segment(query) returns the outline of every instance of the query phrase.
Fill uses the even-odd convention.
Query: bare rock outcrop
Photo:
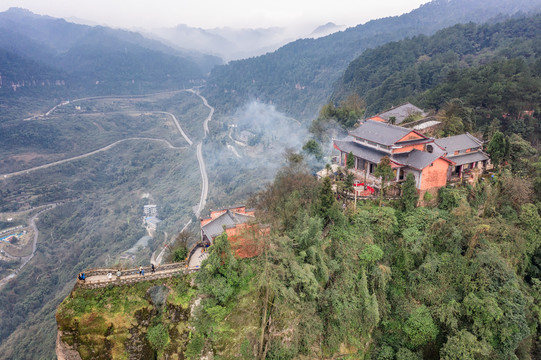
[[[60,360],[81,360],[81,358],[78,352],[68,344],[63,341],[62,342],[61,335],[62,337],[61,331],[58,331],[56,343],[56,351],[57,359]]]

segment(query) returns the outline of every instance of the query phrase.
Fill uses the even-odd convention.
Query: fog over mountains
[[[282,27],[258,28],[245,28],[237,29],[229,27],[206,29],[192,27],[182,24],[172,28],[158,28],[143,32],[147,36],[159,40],[174,47],[193,50],[221,57],[226,62],[261,55],[276,50],[287,43],[299,38],[298,32]],[[311,32],[306,32],[300,35],[301,38],[318,38],[345,29],[346,26],[329,23],[319,26]]]
[[[341,31],[343,27],[330,22],[306,33],[305,38],[287,42],[294,39],[289,31],[280,27],[249,29],[217,28],[211,29],[192,28],[185,25],[156,29],[153,34],[70,23],[65,20],[34,14],[27,10],[13,8],[0,14],[0,49],[7,60],[0,65],[4,87],[0,91],[6,91],[6,84],[20,88],[38,83],[59,83],[71,88],[83,87],[98,94],[106,92],[142,92],[151,84],[171,89],[184,87],[195,82],[206,82],[205,92],[213,103],[226,112],[232,112],[253,99],[273,103],[279,111],[309,120],[330,96],[337,80],[341,77],[348,64],[366,49],[419,34],[431,34],[440,29],[457,23],[499,21],[515,16],[538,12],[541,8],[541,0],[497,0],[493,1],[463,0],[434,0],[407,14],[372,21]],[[226,66],[216,66],[229,61]],[[107,90],[102,85],[109,82]]]
[[[541,8],[541,0],[434,0],[406,14],[375,20],[317,39],[302,39],[287,44],[276,51],[262,56],[232,62],[225,66],[215,68],[208,79],[207,93],[215,104],[219,104],[232,110],[252,97],[275,104],[278,110],[306,119],[312,118],[317,112],[322,102],[326,102],[332,92],[334,83],[339,79],[348,64],[368,48],[373,48],[386,43],[421,34],[430,35],[442,28],[460,23],[475,22],[498,22],[510,17],[539,12]]]
[[[182,51],[168,46],[158,41],[146,38],[139,33],[96,26],[81,25],[50,17],[37,15],[27,10],[13,8],[0,14],[0,49],[6,60],[0,63],[0,71],[3,81],[0,91],[21,90],[52,84],[60,84],[72,90],[82,89],[86,92],[141,91],[149,84],[168,87],[181,87],[195,81],[201,81],[209,70],[217,64],[221,63],[221,59],[193,51]]]
[[[250,29],[217,28],[211,29],[193,28],[183,24],[172,28],[163,28],[153,29],[151,33],[147,33],[147,36],[152,37],[178,48],[191,49],[221,57],[224,61],[235,60],[259,55],[275,50],[288,42],[295,40],[292,36],[285,28],[277,27],[270,28]]]

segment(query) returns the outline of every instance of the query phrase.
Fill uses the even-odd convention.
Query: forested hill
[[[350,64],[332,97],[332,101],[340,101],[355,92],[368,103],[367,114],[373,114],[407,99],[427,109],[439,109],[452,98],[460,98],[466,106],[476,109],[474,119],[479,125],[507,113],[518,119],[521,111],[536,110],[541,99],[541,15],[519,18],[492,25],[459,25],[439,31],[433,37],[421,36],[387,44],[375,49],[368,50]]]
[[[227,111],[232,110],[250,98],[256,98],[276,104],[279,110],[307,119],[315,114],[319,106],[326,101],[332,92],[335,81],[339,79],[348,64],[366,49],[419,34],[432,34],[439,29],[459,23],[475,22],[480,23],[491,19],[496,20],[519,13],[536,12],[541,8],[541,0],[435,0],[407,14],[373,21],[318,39],[302,39],[288,44],[274,52],[258,57],[232,62],[224,66],[216,67],[211,73],[206,91],[212,102]]]
[[[43,64],[0,48],[0,93],[6,91],[12,92],[17,90],[17,81],[20,79],[28,83],[28,85],[41,84],[49,86],[55,85],[56,80],[60,82],[66,78],[66,74]],[[20,81],[18,85],[24,85]]]
[[[221,59],[194,53],[191,59],[157,41],[146,39],[137,33],[97,26],[93,27],[69,23],[64,20],[34,14],[26,10],[13,8],[0,14],[0,46],[4,58],[9,54],[9,60],[18,57],[18,61],[9,61],[0,63],[3,83],[0,92],[4,96],[20,95],[31,91],[35,97],[40,88],[45,93],[50,91],[45,80],[54,81],[59,80],[60,86],[64,86],[72,92],[80,91],[86,93],[136,92],[189,85],[192,81],[199,81],[204,78],[207,71]],[[62,76],[51,77],[51,71],[61,73]]]

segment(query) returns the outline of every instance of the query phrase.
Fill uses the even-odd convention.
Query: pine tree
[[[419,197],[416,187],[415,179],[413,174],[409,173],[406,178],[406,181],[401,185],[402,193],[400,201],[402,210],[406,212],[410,212],[416,207]]]
[[[381,159],[374,172],[374,175],[381,178],[380,201],[380,207],[382,203],[385,187],[385,182],[386,182],[393,178],[394,174],[390,163],[390,159],[387,155]]]
[[[493,163],[496,167],[500,165],[503,160],[507,157],[509,150],[509,143],[507,139],[504,134],[497,130],[492,137],[487,147],[487,151],[490,155]]]
[[[354,156],[352,152],[347,153],[346,166],[347,169],[351,169],[354,168],[355,164],[355,161]]]
[[[319,196],[319,213],[323,219],[327,219],[329,214],[331,210],[334,206],[336,202],[332,188],[331,181],[329,177],[324,177],[323,181]]]

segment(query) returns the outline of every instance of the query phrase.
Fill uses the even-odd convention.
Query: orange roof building
[[[350,153],[354,158],[354,166],[352,170],[359,175],[360,179],[373,176],[376,167],[383,157],[389,157],[395,174],[394,182],[402,182],[410,172],[415,178],[417,189],[421,192],[437,189],[456,179],[462,179],[465,172],[476,168],[481,171],[487,166],[489,158],[482,150],[482,142],[468,133],[447,138],[439,139],[434,139],[412,129],[396,126],[383,122],[371,120],[367,120],[354,130],[350,132],[348,137],[334,141],[334,147],[341,152],[340,161],[344,166]]]
[[[269,228],[255,223],[255,211],[250,209],[246,209],[244,205],[211,211],[209,217],[200,219],[201,227],[201,240],[203,244],[212,245],[215,238],[225,232],[230,242],[231,246],[237,257],[246,258],[256,256],[261,252],[258,242],[259,235],[264,235],[269,233]]]
[[[406,103],[399,106],[395,107],[373,116],[367,119],[368,120],[376,121],[381,122],[387,122],[395,124],[400,124],[407,118],[412,115],[418,115],[424,117],[427,115],[423,110],[415,106],[410,103]]]

